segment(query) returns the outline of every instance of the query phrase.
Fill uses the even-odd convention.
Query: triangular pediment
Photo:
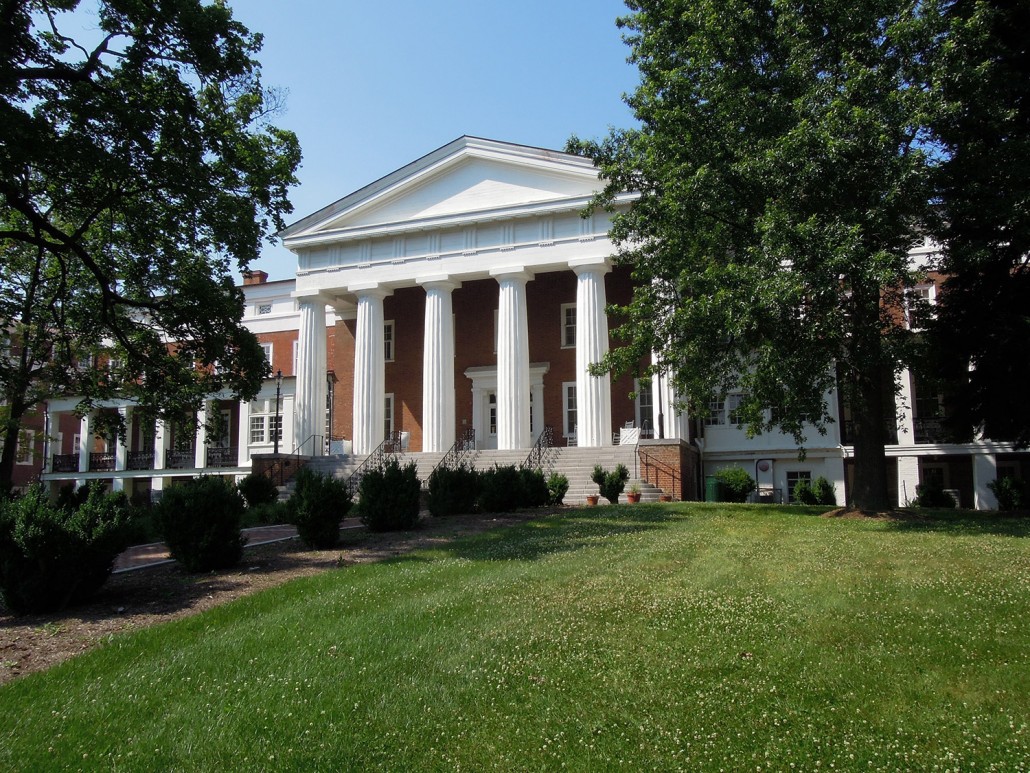
[[[587,160],[567,154],[468,138],[463,138],[343,199],[291,227],[283,234],[286,238],[382,228],[416,222],[423,223],[465,217],[474,219],[477,213],[491,213],[552,202],[573,201],[580,203],[599,189],[597,172]]]

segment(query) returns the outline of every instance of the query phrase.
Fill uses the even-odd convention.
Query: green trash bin
[[[719,494],[719,488],[720,484],[719,480],[715,475],[705,477],[705,502],[716,502],[720,501]]]

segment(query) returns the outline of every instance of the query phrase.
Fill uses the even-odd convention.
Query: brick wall
[[[641,442],[638,451],[638,459],[641,478],[654,485],[677,501],[694,501],[698,499],[698,482],[699,456],[696,448],[682,440],[646,440]]]

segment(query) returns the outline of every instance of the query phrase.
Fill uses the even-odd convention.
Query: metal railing
[[[474,456],[476,450],[475,443],[475,428],[469,427],[464,430],[453,445],[444,455],[438,464],[433,468],[433,472],[440,468],[455,469]]]
[[[656,458],[642,447],[637,446],[637,455],[639,462],[639,477],[647,483],[671,495],[683,498],[682,478],[679,470]],[[666,476],[670,484],[671,490],[667,490],[662,481],[662,476]]]
[[[126,465],[128,470],[147,470],[153,468],[155,456],[153,451],[135,451],[127,453],[127,458]]]
[[[395,458],[396,454],[401,451],[401,431],[394,431],[389,433],[381,444],[367,456],[363,462],[347,480],[346,484],[352,496],[356,495],[362,478],[370,471],[380,469],[386,465],[389,459]]]
[[[913,417],[914,442],[917,444],[928,444],[943,443],[949,441],[949,435],[944,424],[944,418],[939,416],[933,417]]]
[[[93,452],[89,454],[89,471],[113,471],[115,468],[115,454],[112,452]]]
[[[294,447],[290,454],[298,455],[318,456],[316,452],[320,447],[324,448],[324,435],[320,434],[312,434]],[[311,453],[305,454],[305,449],[310,445]]]
[[[196,461],[195,451],[193,449],[185,450],[175,450],[173,449],[166,452],[165,469],[190,469],[195,467]]]
[[[235,447],[208,447],[206,450],[206,466],[214,468],[231,467],[238,465],[239,449]]]
[[[553,450],[553,428],[548,425],[543,428],[525,460],[521,466],[527,469],[536,469],[545,470],[545,465],[549,466],[552,454],[557,452]]]
[[[52,456],[52,472],[77,472],[79,465],[79,453],[71,454],[60,454]]]

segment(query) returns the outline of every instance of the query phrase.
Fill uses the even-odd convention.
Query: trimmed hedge
[[[552,472],[547,481],[548,493],[548,504],[552,506],[559,506],[563,505],[563,500],[569,488],[569,480],[564,474],[556,472]]]
[[[236,485],[249,508],[276,502],[279,495],[278,487],[268,476],[256,473],[251,473],[240,480]]]
[[[397,460],[391,458],[382,468],[369,471],[361,479],[359,490],[361,521],[373,532],[411,529],[418,522],[421,486],[414,461],[402,468]]]
[[[756,482],[746,470],[739,466],[735,466],[719,470],[714,474],[720,483],[722,498],[727,502],[742,503],[747,501],[748,497],[756,488]]]
[[[77,506],[64,506],[51,502],[42,487],[35,486],[21,498],[0,502],[0,591],[8,608],[18,614],[56,611],[87,599],[98,591],[110,576],[116,556],[129,546],[132,530],[130,509],[124,493],[105,494],[103,484],[89,486]]]
[[[236,486],[218,477],[204,476],[167,488],[155,510],[155,519],[172,556],[190,572],[200,572],[232,567],[238,563],[246,540],[240,532],[246,503]]]
[[[327,549],[336,545],[340,535],[340,523],[353,506],[352,498],[345,482],[313,471],[303,467],[295,476],[295,489],[287,504],[288,521],[296,526],[301,540],[310,547],[318,549]]]
[[[625,488],[625,484],[629,477],[628,469],[621,463],[617,465],[612,473],[605,470],[599,465],[595,465],[591,475],[591,480],[599,486],[599,493],[612,504],[617,504],[619,496]]]
[[[481,485],[479,472],[467,464],[463,463],[455,468],[438,467],[430,475],[428,481],[428,508],[431,515],[437,517],[470,513],[474,511],[479,494]]]
[[[514,512],[526,498],[523,492],[523,480],[518,468],[513,465],[503,466],[496,466],[480,474],[480,492],[478,503],[480,511],[490,513]]]

